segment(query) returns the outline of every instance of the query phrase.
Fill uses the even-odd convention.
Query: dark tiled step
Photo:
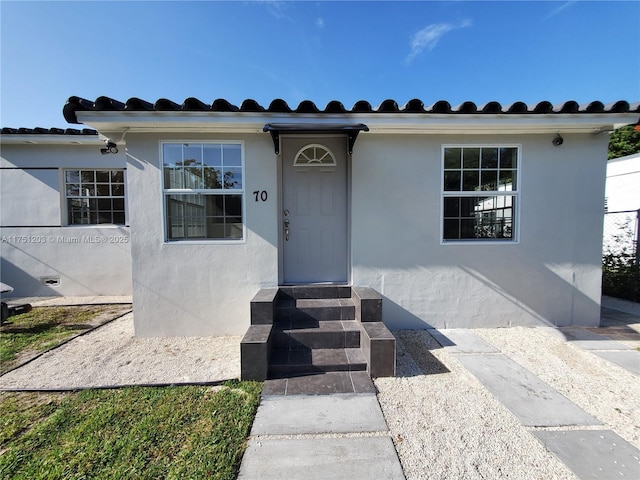
[[[349,372],[320,372],[307,375],[289,376],[282,378],[272,379],[265,381],[261,395],[318,395],[340,393],[370,393],[375,394],[376,390],[369,374],[365,371],[353,371]]]
[[[300,349],[294,350],[274,349],[271,354],[269,369],[270,376],[276,376],[320,372],[351,371],[366,371],[367,365],[363,352],[360,348],[340,348],[338,349]]]
[[[347,286],[331,285],[302,285],[300,286],[291,286],[279,287],[278,299],[316,299],[339,298],[351,298],[351,287]]]
[[[291,321],[312,319],[317,320],[355,320],[356,308],[353,300],[345,298],[335,298],[331,299],[300,299],[277,303],[275,311],[275,321]]]
[[[338,321],[324,321],[306,320],[306,321],[275,323],[272,340],[274,349],[291,349],[312,348],[319,349],[350,348],[360,348],[360,329],[356,320]]]

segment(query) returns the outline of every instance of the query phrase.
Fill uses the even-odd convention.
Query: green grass
[[[17,359],[18,355],[24,353],[36,353],[44,351],[85,330],[92,328],[88,324],[95,316],[108,310],[109,306],[92,306],[90,307],[45,307],[35,308],[28,313],[10,317],[7,323],[0,328],[0,363],[2,372],[9,369]]]
[[[204,387],[129,388],[116,390],[90,390],[64,395],[13,393],[0,393],[0,440],[0,478],[25,479],[75,479],[96,478],[177,479],[197,478],[232,479],[236,476],[259,400],[261,383],[230,381],[220,390]]]

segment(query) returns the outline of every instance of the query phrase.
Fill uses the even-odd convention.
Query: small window
[[[163,185],[165,206],[166,239],[170,241],[185,240],[242,240],[244,236],[243,211],[244,183],[244,172],[242,156],[242,145],[238,143],[163,143],[162,147],[163,167]]]
[[[310,144],[299,150],[294,159],[294,166],[336,166],[336,159],[332,152],[325,147],[319,144]]]
[[[493,240],[512,241],[516,239],[515,231],[518,196],[518,184],[519,150],[517,146],[446,146],[443,150],[443,169],[442,186],[443,204],[442,221],[443,242],[458,241],[474,241]]]
[[[125,200],[124,169],[100,169],[96,170],[80,169],[70,169],[64,171],[65,194],[67,209],[67,225],[76,225],[114,224],[125,225]]]

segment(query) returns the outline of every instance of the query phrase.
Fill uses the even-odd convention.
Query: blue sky
[[[223,97],[237,105],[249,97],[266,106],[275,98],[283,98],[293,107],[306,98],[323,108],[331,100],[339,100],[348,108],[362,98],[375,106],[389,97],[401,104],[418,97],[427,105],[443,99],[454,105],[469,100],[479,104],[494,100],[502,103],[577,100],[580,104],[592,101],[640,100],[640,1],[361,1],[236,1],[232,2],[110,1],[1,1],[1,97],[0,124],[4,127],[66,127],[61,111],[68,96],[76,95],[93,100],[102,94],[122,101],[135,96],[152,102],[162,97],[179,103],[191,96],[208,103]]]

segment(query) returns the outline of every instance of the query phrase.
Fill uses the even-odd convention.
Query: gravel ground
[[[193,383],[210,382],[240,378],[240,337],[134,337],[133,314],[127,314],[119,319],[74,339],[58,348],[50,351],[29,363],[0,377],[0,389],[65,389],[143,384]]]
[[[464,369],[452,355],[440,347],[426,331],[394,331],[397,341],[397,378],[376,378],[375,383],[379,391],[378,397],[399,455],[407,479],[570,479],[576,478],[570,470],[543,447],[511,413],[486,390],[479,381]]]
[[[506,408],[490,394],[476,378],[466,371],[452,354],[440,347],[426,331],[397,331],[397,377],[375,379],[379,400],[407,479],[437,478],[458,479],[576,479],[573,473],[544,447]],[[242,337],[196,338],[165,337],[151,338],[134,337],[132,313],[120,318],[47,353],[22,367],[0,377],[0,389],[62,389],[121,385],[213,382],[240,377],[239,343]],[[603,426],[581,428],[610,429],[640,449],[640,383],[635,375],[589,352],[567,343],[556,329],[515,327],[506,329],[479,329],[474,332],[601,421]]]

